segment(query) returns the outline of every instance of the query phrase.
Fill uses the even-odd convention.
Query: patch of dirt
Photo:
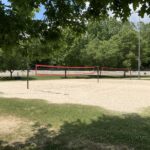
[[[0,117],[0,135],[12,134],[14,132],[19,128],[20,128],[21,124],[23,123],[21,119],[14,117],[8,116],[10,117]]]
[[[7,141],[5,142],[9,141],[10,143],[16,141],[23,141],[27,138],[26,137],[32,136],[33,132],[32,131],[32,125],[33,123],[29,121],[16,117],[12,116],[0,116],[0,140]]]

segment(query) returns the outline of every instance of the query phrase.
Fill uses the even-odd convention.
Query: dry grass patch
[[[33,123],[30,121],[23,119],[13,116],[0,116],[0,139],[2,140],[9,141],[9,143],[16,141],[22,142],[28,137],[33,135],[33,132],[32,127]]]

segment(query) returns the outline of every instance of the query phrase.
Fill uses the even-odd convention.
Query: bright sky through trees
[[[44,11],[44,6],[41,6],[40,9],[41,10],[37,13],[36,13],[35,17],[38,19],[43,19],[44,18],[43,14],[45,10]],[[138,17],[137,13],[133,13],[130,18],[129,20],[132,22],[136,23],[139,22],[139,17]],[[140,21],[147,23],[150,23],[150,17],[146,15],[144,15],[144,18],[141,18]],[[2,2],[8,5],[9,5],[9,4],[8,0],[2,0]]]

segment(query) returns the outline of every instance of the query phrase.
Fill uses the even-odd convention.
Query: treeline
[[[37,63],[53,65],[81,66],[104,66],[120,68],[124,67],[129,68],[136,70],[137,69],[137,65],[139,42],[139,28],[140,30],[140,34],[141,56],[141,69],[150,69],[150,24],[146,24],[141,22],[138,25],[128,22],[123,23],[113,18],[106,18],[108,19],[97,21],[91,21],[87,23],[85,31],[81,33],[75,32],[68,28],[61,29],[62,31],[60,38],[53,38],[53,40],[48,40],[46,41],[41,38],[30,38],[30,40],[20,41],[17,45],[5,46],[0,49],[0,70],[3,71],[9,70],[11,74],[15,69],[26,69],[29,62],[30,68],[34,68],[35,64]]]
[[[136,25],[132,23],[128,22],[124,23],[113,18],[109,18],[101,21],[92,21],[87,24],[86,32],[79,35],[75,33],[68,29],[63,29],[62,38],[58,42],[48,45],[50,46],[49,51],[46,56],[47,58],[42,60],[40,63],[52,64],[56,65],[60,65],[77,66],[75,65],[83,66],[87,65],[102,66],[117,67],[115,68],[125,67],[137,70],[138,53],[139,45],[139,29],[140,31],[140,39],[141,61],[141,69],[149,69],[150,65],[150,24],[146,24],[140,21],[140,24]],[[44,50],[41,55],[45,54]]]

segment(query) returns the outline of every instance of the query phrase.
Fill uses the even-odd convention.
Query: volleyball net
[[[131,76],[131,70],[128,68],[120,68],[106,67],[102,67],[101,66],[100,71],[101,76],[113,76],[120,77],[118,76],[122,77],[120,76],[124,77]]]
[[[75,76],[117,76],[123,76],[121,77],[131,76],[131,71],[127,68],[118,68],[106,67],[88,66],[54,66],[50,65],[36,64],[35,69],[35,75],[38,76],[60,76],[64,77]]]
[[[48,65],[36,64],[35,69],[35,75],[38,76],[65,76],[63,77],[72,76],[83,76],[96,75],[97,73],[97,68],[94,66],[54,66]]]

